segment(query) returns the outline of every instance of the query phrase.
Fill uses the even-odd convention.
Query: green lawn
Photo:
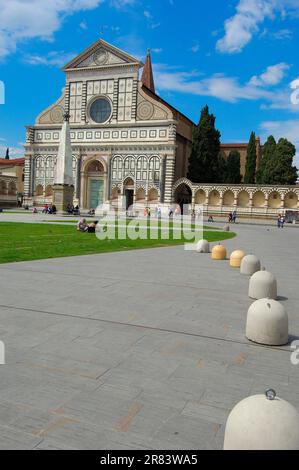
[[[135,249],[159,247],[183,244],[185,241],[183,238],[176,240],[172,238],[171,233],[169,239],[165,240],[161,239],[161,232],[157,240],[153,240],[149,239],[145,240],[109,240],[99,241],[95,234],[81,233],[76,231],[74,227],[70,226],[42,224],[12,223],[0,222],[0,263],[4,263],[42,259],[100,253]],[[231,232],[213,232],[204,230],[204,238],[210,241],[219,241],[232,238],[236,235]]]

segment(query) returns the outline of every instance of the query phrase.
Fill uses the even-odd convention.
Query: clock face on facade
[[[110,118],[112,111],[112,107],[109,100],[105,98],[102,97],[97,99],[91,104],[89,113],[92,120],[96,123],[101,124],[106,122]]]

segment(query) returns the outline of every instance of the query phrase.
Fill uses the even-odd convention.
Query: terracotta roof
[[[151,59],[150,50],[148,50],[144,68],[143,71],[141,79],[143,85],[147,87],[151,92],[155,93],[155,89],[153,73]]]
[[[0,165],[15,166],[19,166],[24,165],[25,161],[25,158],[21,158],[11,159],[0,158]]]

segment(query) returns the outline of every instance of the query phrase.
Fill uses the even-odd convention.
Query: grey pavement
[[[6,346],[6,365],[0,366],[0,449],[222,449],[226,418],[233,406],[248,395],[262,393],[270,387],[299,409],[299,367],[290,363],[290,347],[263,347],[249,342],[244,336],[247,310],[252,301],[247,297],[248,279],[224,262],[211,261],[210,256],[186,251],[181,246],[0,265],[0,338]],[[236,225],[238,237],[224,243],[229,251],[239,248],[259,256],[263,265],[277,276],[280,298],[289,313],[291,340],[299,336],[298,235],[297,230],[279,230],[275,227]]]

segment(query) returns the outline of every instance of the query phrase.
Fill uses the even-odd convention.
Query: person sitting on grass
[[[77,231],[79,231],[83,232],[87,231],[88,227],[87,222],[86,224],[86,219],[81,219],[77,224]]]
[[[86,232],[87,231],[89,233],[95,233],[98,222],[99,221],[95,221],[90,224],[88,224]]]

